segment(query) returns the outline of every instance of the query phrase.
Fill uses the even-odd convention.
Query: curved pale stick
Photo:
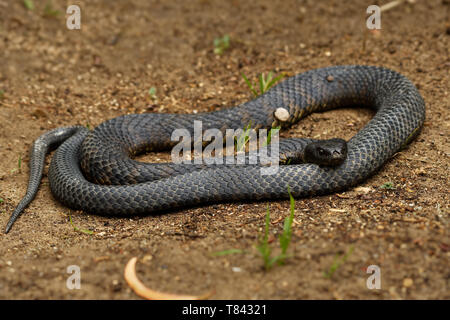
[[[135,270],[135,266],[137,261],[137,257],[133,257],[127,264],[124,271],[124,277],[128,284],[134,291],[138,295],[146,299],[153,300],[201,300],[206,299],[212,295],[215,291],[211,291],[205,294],[198,296],[184,295],[180,295],[168,293],[165,293],[153,290],[145,286],[137,277]]]

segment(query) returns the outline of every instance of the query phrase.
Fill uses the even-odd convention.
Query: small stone
[[[118,281],[120,280],[114,279],[112,282],[112,289],[115,293],[116,292],[120,291],[122,286],[120,282]]]
[[[329,83],[330,82],[334,81],[334,77],[332,75],[328,75],[326,79]]]
[[[410,278],[405,278],[403,281],[403,287],[408,288],[412,286],[413,284],[413,280]]]
[[[288,120],[290,115],[289,114],[288,110],[287,110],[284,108],[277,108],[274,114],[275,118],[282,122],[284,122]]]
[[[152,260],[153,258],[153,256],[151,255],[145,255],[142,260],[144,261],[142,262],[147,262]]]
[[[357,187],[353,190],[358,193],[366,194],[372,191],[373,191],[373,189],[369,187]]]
[[[420,176],[426,175],[427,171],[425,168],[421,167],[422,168],[417,168],[413,170],[413,173],[417,175],[422,175]]]
[[[232,271],[235,272],[242,272],[242,269],[239,267],[232,267]]]

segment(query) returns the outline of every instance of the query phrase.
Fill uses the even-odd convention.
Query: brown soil
[[[264,271],[262,259],[254,248],[263,229],[266,207],[270,203],[272,247],[278,248],[277,239],[289,210],[289,201],[211,205],[156,216],[121,218],[101,217],[67,209],[51,196],[46,175],[37,197],[7,235],[0,233],[0,299],[137,299],[123,278],[123,267],[132,256],[139,257],[137,272],[144,283],[153,288],[169,292],[196,294],[215,289],[214,299],[449,299],[448,177],[449,155],[449,91],[450,3],[446,0],[408,2],[382,14],[382,31],[365,34],[366,2],[271,1],[109,1],[75,1],[81,8],[81,30],[67,30],[65,18],[66,1],[52,1],[61,14],[43,16],[45,1],[35,1],[35,10],[27,10],[21,1],[0,1],[0,89],[3,93],[0,102],[0,199],[0,225],[3,230],[12,211],[25,192],[28,176],[29,149],[33,140],[45,131],[60,126],[78,124],[95,126],[103,121],[126,113],[211,111],[251,99],[251,94],[241,76],[242,72],[252,78],[271,70],[293,74],[319,67],[341,64],[365,64],[385,66],[403,73],[417,85],[427,104],[427,119],[421,135],[406,149],[396,155],[375,176],[363,183],[369,192],[360,189],[316,198],[297,199],[290,256],[285,265]],[[371,118],[367,110],[343,109],[310,116],[290,130],[285,135],[350,138]],[[367,290],[365,268],[373,264],[381,267],[381,290]],[[78,265],[81,269],[81,290],[67,290],[68,265]],[[213,53],[213,39],[230,34],[231,47],[220,56]],[[329,279],[323,273],[331,268],[336,255],[348,252],[354,250]],[[215,257],[211,253],[232,248],[247,249],[249,253]],[[75,231],[67,219],[70,213],[76,226],[94,231],[93,235]],[[149,98],[148,89],[157,88],[156,101]],[[395,189],[379,188],[386,182],[392,182]],[[145,159],[162,158],[158,153]]]

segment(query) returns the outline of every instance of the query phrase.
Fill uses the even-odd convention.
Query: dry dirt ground
[[[161,215],[123,218],[102,217],[67,209],[51,195],[46,174],[37,197],[7,235],[0,233],[0,299],[137,299],[123,278],[124,266],[131,257],[138,256],[137,273],[147,286],[168,292],[196,294],[215,289],[215,299],[449,299],[448,177],[449,155],[449,93],[450,1],[442,0],[408,2],[381,14],[382,30],[368,34],[365,23],[367,6],[385,1],[221,1],[203,0],[181,1],[52,1],[52,8],[61,11],[53,14],[44,1],[34,1],[34,10],[27,9],[22,1],[0,0],[0,153],[0,225],[3,230],[12,211],[25,192],[28,178],[29,149],[33,140],[46,131],[59,126],[78,124],[95,126],[107,119],[127,113],[160,112],[176,113],[215,110],[247,101],[253,97],[240,74],[256,79],[258,74],[272,70],[294,74],[319,67],[342,64],[365,64],[385,66],[403,73],[417,85],[426,102],[426,120],[422,133],[409,147],[395,155],[378,173],[362,184],[367,193],[358,189],[326,196],[296,200],[290,257],[285,264],[266,271],[255,247],[263,229],[267,204],[271,210],[270,239],[276,255],[284,218],[289,214],[289,201],[222,204],[187,209]],[[311,116],[286,132],[285,136],[335,137],[350,138],[371,118],[371,112],[361,109],[341,109]],[[70,3],[81,7],[81,30],[67,30],[65,10]],[[368,265],[378,265],[381,269],[381,290],[369,290],[366,286]],[[78,265],[81,271],[81,289],[69,290],[66,285],[68,265]],[[230,47],[221,55],[215,55],[213,40],[226,34],[230,36]],[[248,253],[218,256],[211,253],[232,248],[245,249]],[[347,252],[347,258],[329,278],[323,275]],[[76,231],[69,221],[69,213],[76,227],[92,230],[93,234]],[[167,159],[167,155],[153,154],[145,159]],[[156,99],[150,98],[148,90],[156,87]],[[389,181],[393,189],[380,188]]]

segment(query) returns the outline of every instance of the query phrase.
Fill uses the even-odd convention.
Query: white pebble
[[[290,115],[289,114],[288,110],[287,110],[284,108],[277,108],[274,114],[275,118],[282,122],[284,122],[288,120]]]

